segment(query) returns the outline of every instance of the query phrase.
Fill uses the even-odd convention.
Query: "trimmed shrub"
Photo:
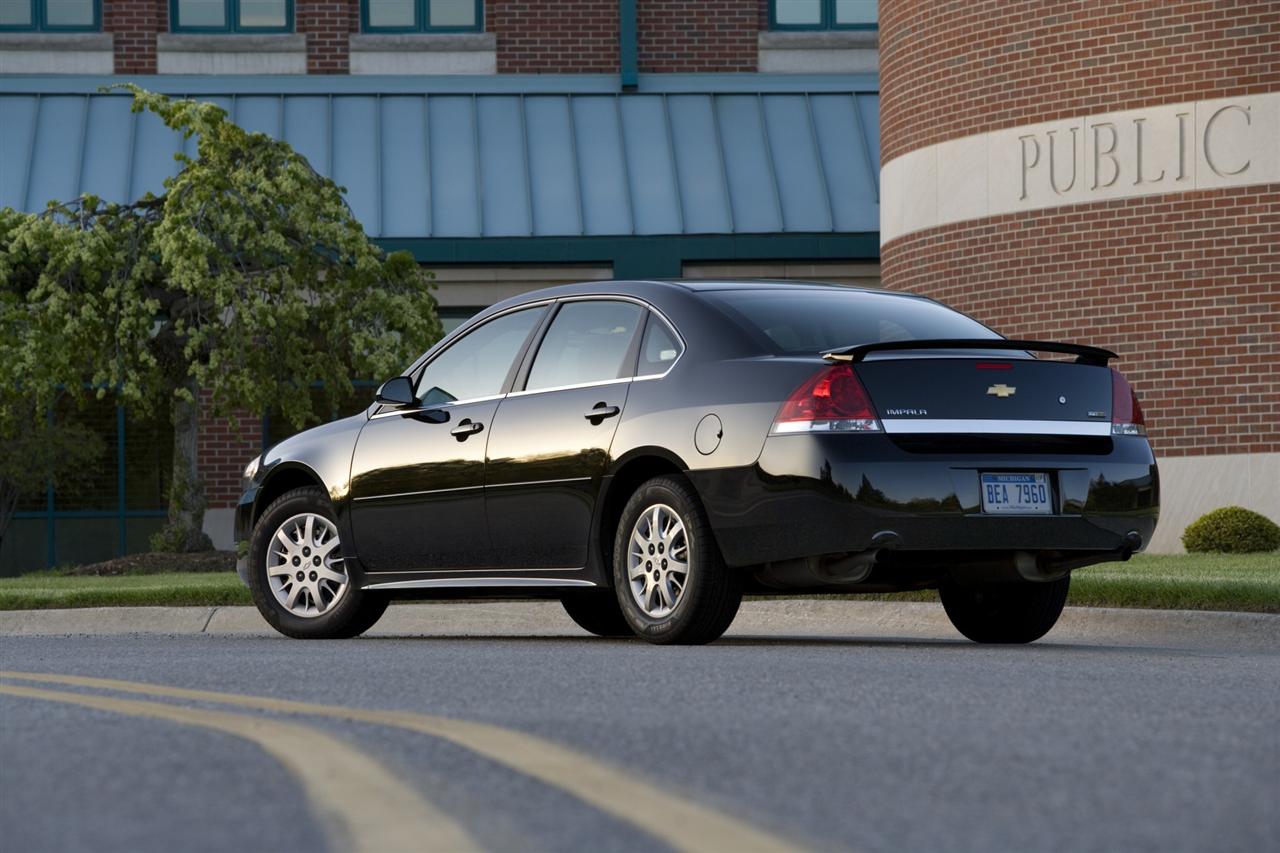
[[[1202,516],[1186,528],[1182,536],[1182,542],[1188,552],[1252,553],[1273,551],[1280,548],[1280,526],[1258,513],[1241,507],[1233,506],[1214,510]]]

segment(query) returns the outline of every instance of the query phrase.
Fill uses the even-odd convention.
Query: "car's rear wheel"
[[[701,503],[687,481],[677,476],[662,476],[647,481],[633,494],[622,511],[614,544],[613,577],[617,601],[632,630],[643,639],[660,644],[703,644],[720,637],[731,623],[739,607],[742,593],[741,578],[724,564]]]
[[[1026,644],[1043,637],[1056,623],[1064,607],[1070,583],[1070,575],[1052,582],[1016,582],[980,585],[947,585],[940,588],[940,597],[949,619],[959,632],[972,641],[987,644]]]
[[[630,638],[635,636],[613,593],[608,590],[584,590],[567,593],[560,600],[566,612],[576,624],[590,633],[603,637],[621,637]]]
[[[255,526],[250,545],[249,586],[256,606],[270,625],[287,636],[303,639],[330,639],[355,637],[373,626],[388,606],[388,597],[354,588],[346,569],[334,513],[326,494],[319,487],[305,487],[289,491],[270,504]]]

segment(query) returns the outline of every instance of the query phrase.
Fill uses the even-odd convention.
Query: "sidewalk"
[[[938,604],[833,600],[746,600],[725,641],[806,639],[861,640],[868,642],[963,641]],[[1280,616],[1264,614],[1095,608],[1067,608],[1055,629],[1041,643],[1094,645],[1153,646],[1193,650],[1227,649],[1272,652],[1280,651]],[[0,636],[42,636],[148,634],[180,635],[203,634],[224,637],[277,637],[253,607],[101,608],[0,612]],[[392,605],[370,636],[433,637],[581,637],[589,636],[570,621],[556,601],[512,602],[487,601]]]

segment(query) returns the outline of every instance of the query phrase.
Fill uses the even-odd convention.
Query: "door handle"
[[[450,430],[451,434],[459,441],[463,441],[471,435],[482,431],[484,427],[481,423],[474,422],[469,419],[464,419],[456,426]]]
[[[602,423],[604,419],[616,416],[620,413],[619,407],[606,405],[601,403],[594,408],[584,413],[584,417],[594,425]]]

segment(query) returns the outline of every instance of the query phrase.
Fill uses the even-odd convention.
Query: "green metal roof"
[[[864,234],[878,231],[879,96],[875,77],[809,76],[739,75],[642,75],[638,91],[622,92],[611,76],[379,77],[154,77],[143,82],[159,91],[216,101],[242,126],[284,139],[345,189],[348,201],[370,235],[387,240],[629,237],[647,235]],[[32,211],[88,191],[114,201],[162,190],[162,180],[178,169],[172,157],[185,143],[150,114],[130,114],[128,96],[97,91],[117,77],[0,77],[0,205]]]

